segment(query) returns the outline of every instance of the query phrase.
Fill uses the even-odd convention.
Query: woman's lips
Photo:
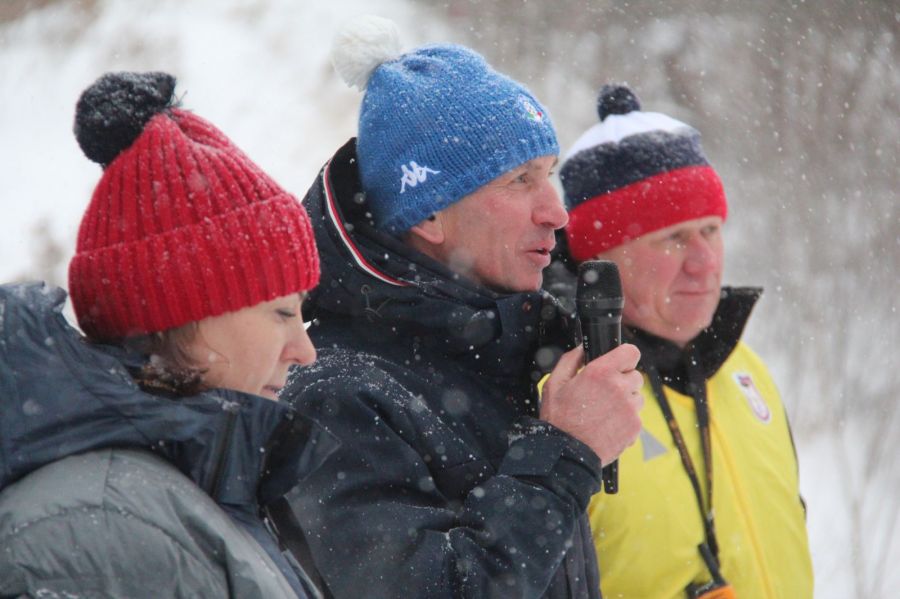
[[[278,395],[283,388],[284,387],[272,385],[267,385],[263,387],[263,396],[270,396],[276,399]]]

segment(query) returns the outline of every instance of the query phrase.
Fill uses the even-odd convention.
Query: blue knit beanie
[[[478,53],[458,45],[431,45],[398,56],[397,32],[389,20],[366,16],[343,31],[335,41],[332,58],[336,68],[348,84],[366,88],[360,112],[357,151],[362,184],[377,226],[391,233],[401,233],[454,203],[503,174],[535,158],[560,153],[555,131],[547,112],[525,87],[492,69]]]

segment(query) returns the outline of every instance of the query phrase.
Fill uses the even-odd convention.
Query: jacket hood
[[[147,393],[134,382],[128,368],[139,367],[142,359],[117,347],[92,344],[66,322],[61,310],[67,297],[63,290],[42,284],[0,285],[0,489],[36,469],[69,455],[107,447],[135,447],[154,451],[177,467],[220,504],[236,506],[263,505],[282,495],[316,468],[336,447],[337,441],[317,425],[284,405],[258,396],[227,390],[215,390],[188,397],[169,398]]]
[[[312,221],[321,260],[321,282],[304,303],[305,316],[314,319],[329,315],[373,325],[382,324],[402,337],[417,337],[446,355],[463,360],[472,359],[472,367],[483,376],[517,376],[531,363],[538,341],[553,346],[552,340],[543,336],[550,328],[544,325],[559,316],[558,306],[550,295],[541,291],[507,294],[493,292],[453,272],[442,264],[414,250],[397,238],[376,229],[360,183],[355,152],[355,139],[350,139],[325,166],[304,200]]]

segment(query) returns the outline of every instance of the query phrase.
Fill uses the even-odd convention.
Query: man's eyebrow
[[[506,176],[515,177],[525,173],[539,170],[543,167],[537,162],[537,159],[532,159],[522,164],[507,171]],[[557,156],[550,168],[552,171],[559,163],[559,159]]]
[[[537,170],[541,168],[540,164],[534,159],[522,165],[521,168],[525,168],[529,170]],[[557,156],[550,168],[552,169],[557,167],[559,163],[559,159]]]

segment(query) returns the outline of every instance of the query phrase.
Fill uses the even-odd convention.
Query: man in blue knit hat
[[[559,149],[549,114],[525,87],[493,70],[479,54],[455,45],[428,46],[399,55],[394,28],[382,19],[367,18],[344,32],[335,46],[334,63],[347,82],[364,88],[357,140],[351,140],[327,164],[304,201],[312,217],[322,262],[322,282],[306,302],[319,355],[315,366],[298,371],[282,396],[337,435],[343,445],[320,470],[300,483],[290,497],[290,512],[280,525],[296,517],[324,586],[336,597],[598,597],[598,576],[585,507],[599,487],[600,468],[633,442],[640,428],[638,351],[627,344],[578,370],[584,360],[580,349],[565,353],[549,377],[539,406],[533,385],[564,343],[547,338],[557,306],[539,291],[557,231],[568,219],[550,180]]]

